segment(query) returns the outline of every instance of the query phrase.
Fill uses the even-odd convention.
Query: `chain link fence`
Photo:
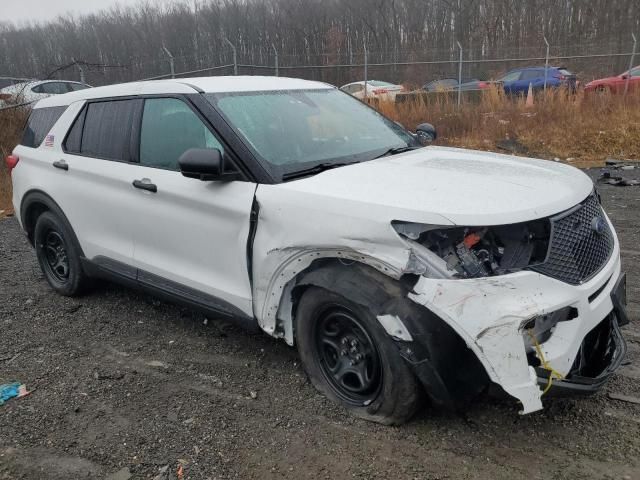
[[[276,75],[309,79],[340,85],[364,79],[366,69],[368,78],[416,87],[435,79],[455,78],[487,80],[496,79],[511,69],[529,66],[563,66],[576,73],[583,83],[598,78],[615,75],[627,70],[635,62],[636,43],[634,37],[624,41],[620,39],[608,43],[551,45],[515,46],[511,49],[500,49],[500,55],[493,55],[489,50],[480,56],[475,52],[466,53],[454,44],[451,49],[444,51],[429,50],[428,44],[423,51],[367,51],[365,44],[357,53],[348,51],[319,54],[291,55],[279,55],[274,46],[270,55],[262,55],[259,62],[246,61],[230,42],[221,64],[208,63],[206,58],[173,57],[165,48],[162,57],[143,64],[122,67],[129,80],[161,79],[175,77],[229,75]],[[90,70],[89,83],[104,84],[109,72]],[[141,70],[143,66],[158,73],[150,77],[135,75],[136,70]]]
[[[104,65],[74,59],[73,63],[56,68],[47,78],[83,81],[94,86],[131,81],[176,78],[196,76],[243,75],[276,75],[321,81],[340,86],[354,81],[379,80],[404,85],[410,89],[416,89],[433,80],[448,78],[467,80],[494,80],[513,68],[532,66],[562,66],[576,74],[583,85],[593,79],[620,74],[630,68],[637,59],[635,37],[627,39],[620,38],[607,42],[547,45],[544,36],[538,45],[515,45],[511,48],[500,48],[499,55],[489,49],[479,52],[475,49],[463,50],[457,43],[446,50],[434,50],[425,45],[424,49],[407,51],[370,51],[365,44],[322,54],[281,55],[274,45],[266,45],[259,55],[246,53],[237,49],[231,41],[225,39],[227,47],[224,51],[208,55],[191,55],[175,56],[164,46],[154,59],[132,59],[128,65]]]

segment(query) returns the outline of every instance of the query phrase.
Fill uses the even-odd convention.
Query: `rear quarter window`
[[[67,107],[63,106],[61,107],[52,107],[36,109],[32,110],[26,125],[21,142],[22,146],[33,148],[38,148],[43,142],[45,137],[53,127]]]
[[[131,149],[130,145],[132,128],[134,124],[134,119],[141,105],[142,100],[117,100],[92,103],[87,105],[84,121],[84,127],[81,135],[80,150],[82,155],[112,160],[131,161]],[[70,137],[73,137],[74,132],[70,132]]]

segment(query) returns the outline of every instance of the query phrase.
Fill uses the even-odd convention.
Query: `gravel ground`
[[[25,382],[33,394],[0,406],[0,479],[153,478],[180,478],[179,468],[184,479],[270,478],[519,479],[640,479],[640,405],[611,399],[611,392],[640,397],[640,296],[640,219],[638,215],[640,188],[604,186],[599,189],[621,239],[625,268],[628,273],[631,324],[623,329],[630,346],[626,364],[601,393],[582,399],[546,399],[544,411],[519,417],[516,403],[482,397],[464,417],[427,409],[406,426],[390,428],[354,419],[316,393],[304,376],[296,351],[264,335],[250,335],[235,327],[113,285],[103,284],[88,296],[72,300],[54,294],[45,283],[31,249],[14,219],[0,220],[0,383],[15,381]]]

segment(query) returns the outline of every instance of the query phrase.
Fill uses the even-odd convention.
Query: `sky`
[[[71,12],[76,15],[90,13],[119,4],[123,6],[136,4],[141,0],[0,0],[0,22],[8,21],[18,25],[31,21],[44,22],[55,19],[58,16]],[[163,0],[147,0],[151,3],[164,3]]]

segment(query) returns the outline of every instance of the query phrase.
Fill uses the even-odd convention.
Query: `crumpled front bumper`
[[[627,346],[618,324],[618,316],[615,311],[589,334],[583,343],[583,350],[597,350],[598,346],[590,337],[598,336],[606,339],[610,352],[598,352],[597,356],[583,367],[578,365],[578,358],[574,363],[574,368],[564,379],[553,379],[548,394],[552,396],[564,396],[594,393],[603,386],[620,366],[626,354]],[[538,383],[542,388],[546,388],[549,382],[549,372],[537,367]]]
[[[525,325],[533,319],[571,306],[577,313],[570,319],[557,323],[550,337],[540,345],[544,358],[553,369],[563,376],[564,380],[554,380],[553,391],[593,391],[600,387],[620,364],[626,348],[616,321],[624,314],[611,296],[621,277],[619,245],[616,240],[611,257],[605,266],[586,283],[574,286],[532,271],[523,271],[502,276],[459,280],[430,279],[421,276],[408,297],[437,315],[456,331],[481,362],[490,379],[523,404],[522,414],[542,409],[541,397],[548,380],[548,372],[532,365],[527,354],[523,334]],[[588,334],[611,317],[611,336],[615,353],[601,373],[590,379],[576,375],[576,359]]]

